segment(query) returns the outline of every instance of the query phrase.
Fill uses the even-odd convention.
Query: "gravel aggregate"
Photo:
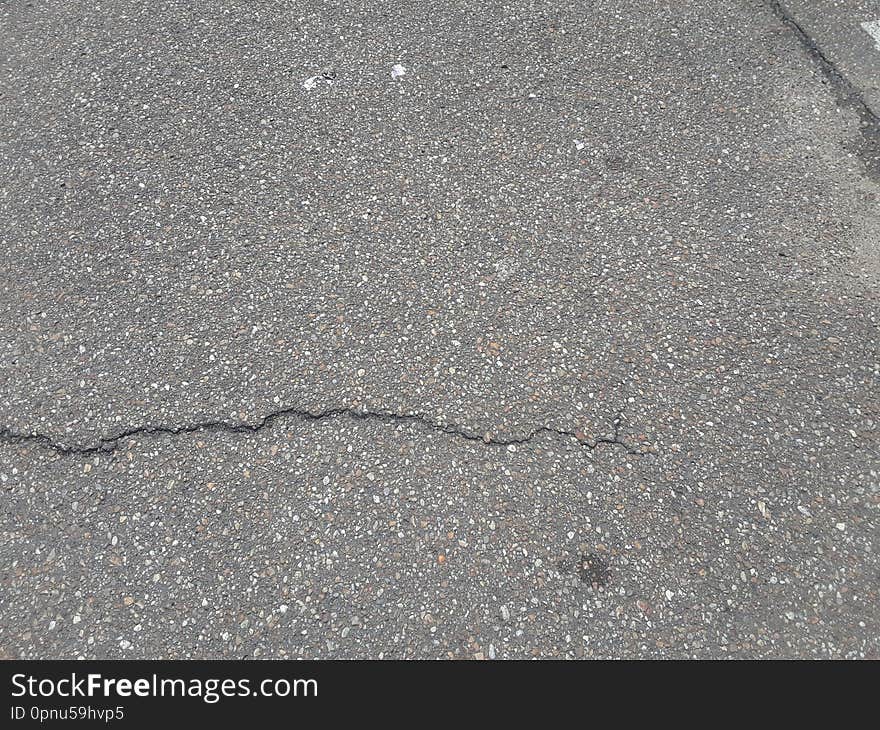
[[[377,657],[390,658],[879,657],[877,293],[880,281],[878,184],[864,151],[864,120],[769,2],[726,0],[706,5],[645,0],[482,3],[192,2],[66,2],[0,5],[0,653],[8,658]]]

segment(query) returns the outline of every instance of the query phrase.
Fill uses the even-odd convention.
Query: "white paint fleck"
[[[873,21],[865,22],[861,24],[862,29],[871,36],[878,50],[880,50],[880,20],[875,20]]]
[[[391,69],[391,75],[393,79],[402,78],[406,74],[406,70],[404,66],[400,64],[395,64]]]
[[[307,78],[302,85],[303,89],[307,90],[313,90],[320,82],[331,86],[337,76],[334,72],[327,70],[318,75]]]
[[[583,141],[575,139],[574,142],[575,146],[577,150],[583,150],[585,146],[585,144]]]

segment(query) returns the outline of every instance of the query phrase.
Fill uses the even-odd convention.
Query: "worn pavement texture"
[[[880,657],[878,313],[880,218],[875,92],[864,81],[880,64],[858,24],[841,22],[827,53],[795,8],[759,0],[469,3],[220,1],[11,2],[0,13],[0,656],[29,658],[276,658]],[[848,32],[874,55],[836,60]]]

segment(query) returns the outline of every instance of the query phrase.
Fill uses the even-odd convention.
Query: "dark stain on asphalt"
[[[596,553],[581,553],[575,562],[566,559],[560,560],[558,566],[560,572],[565,573],[573,572],[581,582],[589,585],[596,590],[606,587],[611,579],[611,572],[607,561]]]

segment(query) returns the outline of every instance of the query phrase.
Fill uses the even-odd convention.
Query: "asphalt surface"
[[[873,101],[880,62],[857,13],[829,14],[838,38],[867,38],[855,71],[823,45],[797,4],[732,0],[705,4],[649,1],[461,3],[68,2],[0,4],[0,653],[27,658],[348,657],[418,658],[637,657],[880,657],[877,335],[880,229]]]
[[[880,50],[880,0],[786,0],[785,6],[789,14],[815,42],[827,59],[831,60],[836,68],[859,89],[861,96],[876,114],[880,114],[880,78],[877,55]]]

